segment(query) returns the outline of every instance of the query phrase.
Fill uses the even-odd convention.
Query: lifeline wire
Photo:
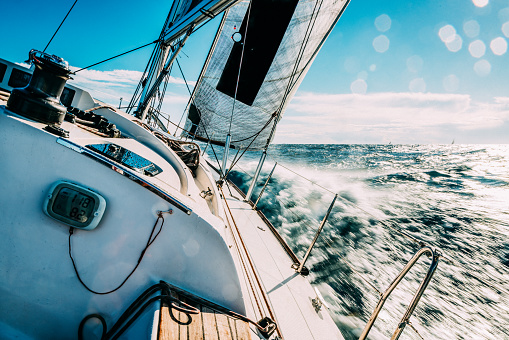
[[[79,0],[75,0],[73,4],[68,12],[58,27],[44,49],[43,52],[44,53],[52,41],[53,39],[56,35],[60,28],[61,27],[68,16],[77,2]]]

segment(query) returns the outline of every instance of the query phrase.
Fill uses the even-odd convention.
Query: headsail
[[[192,96],[184,129],[190,131],[200,139],[211,140],[217,144],[224,144],[228,133],[230,132],[233,146],[240,148],[250,145],[250,149],[262,149],[274,138],[271,132],[281,117],[287,104],[298,87],[315,56],[347,5],[348,0],[253,0],[251,4],[244,0],[228,10],[220,26],[213,45]]]

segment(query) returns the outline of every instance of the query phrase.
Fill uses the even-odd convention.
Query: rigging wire
[[[75,0],[73,4],[64,18],[61,22],[60,24],[47,44],[43,51],[43,53],[44,53],[61,27],[70,13],[74,7],[78,0]]]
[[[304,37],[304,39],[302,43],[298,54],[297,59],[294,65],[287,87],[283,96],[283,99],[278,110],[282,110],[284,104],[294,85],[292,83],[297,73],[298,67],[304,55],[305,50],[311,36],[311,33],[314,27],[323,3],[323,0],[322,1],[316,2],[311,15],[313,19],[309,21]],[[318,7],[318,3],[320,4]]]
[[[159,42],[159,38],[158,40],[156,40],[138,47],[128,51],[122,53],[104,60],[93,64],[83,68],[79,69],[78,70],[73,72],[73,74],[77,74],[76,73],[81,71],[87,69],[105,62],[116,58],[132,52],[140,49],[155,43]]]
[[[235,90],[232,106],[232,111],[230,117],[229,127],[228,134],[230,134],[235,106],[237,99],[238,88],[240,80],[240,76],[242,68],[244,53],[246,44],[248,27],[249,27],[249,22],[252,4],[251,0],[248,7],[247,14],[246,26],[243,38],[242,48],[241,55],[239,63],[239,69],[237,77],[236,85]]]
[[[195,105],[193,97],[183,71],[178,60],[179,59],[176,59],[177,65],[181,73],[186,85],[186,87],[191,97],[191,101],[196,108],[197,112],[200,117],[200,121],[201,119],[201,113],[197,106]],[[212,144],[210,145],[217,163],[220,169],[222,170],[221,168],[221,164],[216,153],[214,148]],[[204,124],[202,126],[206,135],[209,140],[211,139]]]

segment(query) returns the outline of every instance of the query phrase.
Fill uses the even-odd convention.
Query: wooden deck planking
[[[235,318],[211,308],[204,302],[200,303],[196,302],[189,297],[178,296],[176,292],[172,290],[171,295],[176,298],[202,311],[199,315],[191,315],[191,322],[186,314],[175,309],[171,309],[171,316],[169,307],[164,305],[161,308],[160,319],[159,340],[251,340],[250,329],[248,323]]]
[[[210,308],[203,307],[202,310],[203,329],[204,339],[207,340],[219,340],[219,335],[217,331],[215,314],[213,310],[209,309]]]

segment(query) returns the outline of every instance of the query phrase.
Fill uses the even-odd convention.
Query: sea
[[[442,254],[434,274],[400,339],[509,339],[509,145],[316,145],[271,145],[251,200],[256,201],[273,168],[273,173],[257,205],[284,238],[299,258],[303,257],[336,194],[337,199],[306,265],[310,270],[309,279],[323,295],[330,313],[346,339],[357,339],[383,293],[417,251],[424,245]],[[430,266],[431,258],[423,254],[386,301],[370,333],[369,339],[387,339],[391,337]],[[232,150],[229,161],[234,163],[229,177],[242,191],[247,192],[261,152],[248,152],[241,157]],[[214,153],[209,149],[208,154],[214,160]]]

